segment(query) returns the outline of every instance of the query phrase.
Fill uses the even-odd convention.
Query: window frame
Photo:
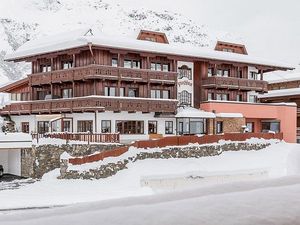
[[[101,120],[101,133],[111,133],[111,120]]]

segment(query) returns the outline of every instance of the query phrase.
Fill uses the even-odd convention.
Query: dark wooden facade
[[[240,101],[247,101],[247,91],[267,92],[267,83],[263,80],[263,72],[276,69],[271,67],[257,66],[262,80],[248,80],[248,63],[241,63],[181,56],[112,48],[89,45],[62,51],[33,56],[22,59],[32,63],[32,72],[27,78],[13,86],[0,90],[12,93],[17,100],[28,101],[23,103],[15,103],[2,109],[1,114],[17,114],[54,113],[88,111],[135,111],[165,113],[175,113],[176,109],[177,89],[177,65],[178,61],[194,62],[194,105],[197,109],[203,101],[207,101],[209,93],[220,94],[227,94],[230,100],[235,101],[238,95],[242,96]],[[144,40],[152,36],[158,38],[158,42],[168,44],[165,34],[157,32],[142,31],[137,39]],[[160,97],[167,92],[169,100],[151,99],[151,90],[161,91]],[[115,88],[114,96],[106,96],[105,88]],[[217,70],[227,70],[228,74],[222,77],[217,74]],[[136,92],[135,100],[129,93],[133,88]],[[65,90],[70,91],[66,99],[63,94]],[[238,49],[244,46],[237,45]],[[213,71],[210,75],[209,70]]]

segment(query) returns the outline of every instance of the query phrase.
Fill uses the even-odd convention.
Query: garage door
[[[21,150],[19,149],[0,149],[0,164],[3,165],[4,169],[4,173],[7,173],[21,176]]]

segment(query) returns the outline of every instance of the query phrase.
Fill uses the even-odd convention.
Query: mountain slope
[[[85,27],[89,27],[107,34],[116,35],[123,35],[136,37],[140,29],[146,29],[164,32],[167,34],[170,42],[184,43],[202,47],[206,47],[212,44],[215,38],[208,35],[207,28],[203,25],[199,25],[187,17],[180,14],[163,10],[157,11],[138,8],[136,9],[130,8],[123,4],[121,0],[104,1],[100,0],[6,0],[2,0],[0,8],[0,78],[4,78],[0,83],[9,80],[17,80],[29,72],[30,66],[25,63],[12,63],[3,61],[4,56],[9,52],[16,50],[19,46],[29,40],[46,35]]]

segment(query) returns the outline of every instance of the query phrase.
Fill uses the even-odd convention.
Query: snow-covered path
[[[261,181],[226,184],[176,192],[156,195],[105,201],[90,203],[82,203],[60,208],[20,212],[5,212],[0,213],[0,224],[11,225],[20,224],[24,225],[53,224],[61,225],[74,224],[104,224],[108,225],[115,224],[132,225],[169,224],[177,225],[198,224],[205,225],[216,224],[229,225],[277,224],[291,224],[295,225],[300,224],[300,176],[294,177],[286,177]]]
[[[41,181],[24,186],[17,190],[8,190],[0,191],[0,209],[7,209],[33,207],[44,207],[56,205],[65,205],[83,202],[92,202],[102,200],[122,198],[147,195],[153,195],[154,191],[150,188],[141,186],[141,178],[149,176],[168,176],[192,173],[199,171],[213,173],[222,171],[227,174],[233,171],[260,169],[268,171],[268,177],[273,178],[280,177],[300,173],[300,150],[299,145],[293,144],[279,143],[260,151],[248,151],[226,152],[218,156],[210,157],[182,159],[160,159],[144,160],[129,164],[128,169],[124,170],[112,177],[106,179],[96,180],[60,180],[56,179],[60,171],[56,170],[45,175]]]

